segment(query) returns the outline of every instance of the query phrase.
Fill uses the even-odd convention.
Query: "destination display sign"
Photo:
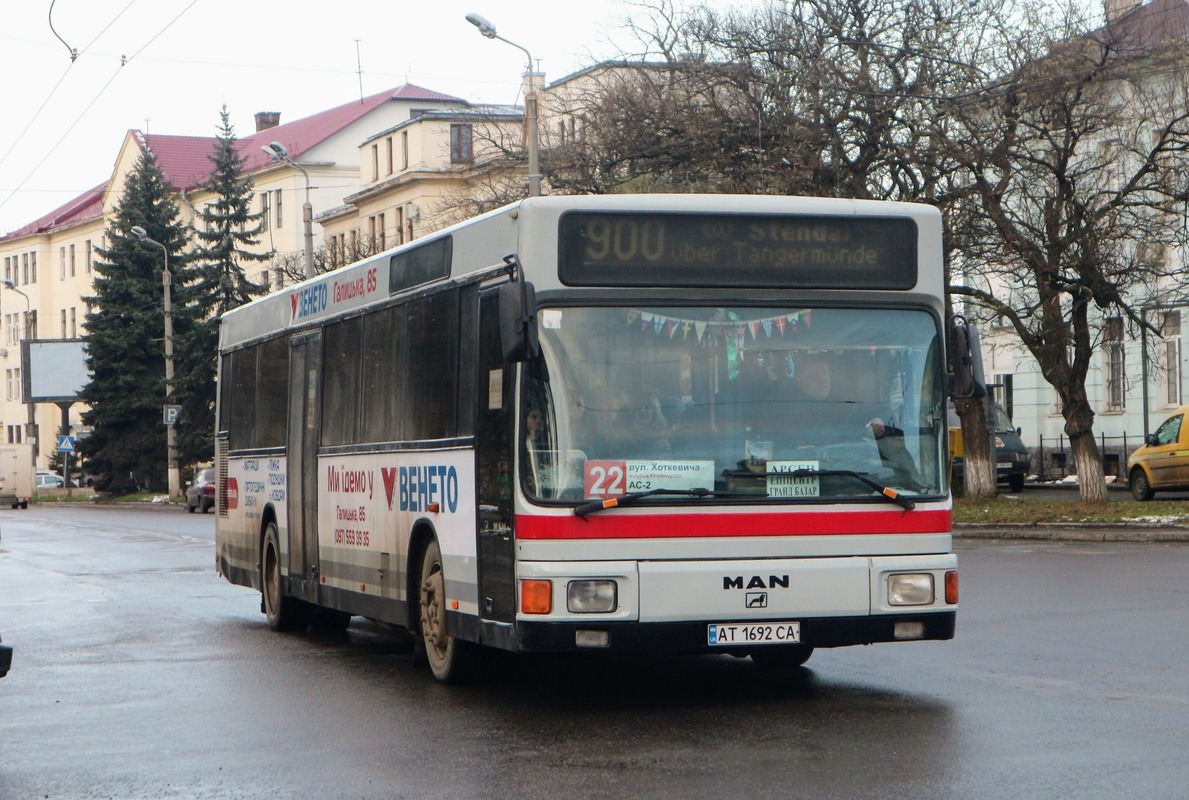
[[[652,286],[828,288],[910,290],[917,284],[917,225],[911,218],[897,217],[659,213],[606,213],[575,211],[561,217],[559,236],[559,276],[563,283],[576,286]]]

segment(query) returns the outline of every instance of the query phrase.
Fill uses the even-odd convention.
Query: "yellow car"
[[[1150,500],[1156,491],[1189,490],[1189,425],[1182,424],[1189,412],[1189,406],[1182,406],[1163,422],[1154,433],[1145,436],[1145,443],[1131,454],[1128,460],[1128,476],[1130,489],[1135,499],[1141,501]]]

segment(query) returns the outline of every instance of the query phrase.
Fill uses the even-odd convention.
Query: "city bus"
[[[345,625],[357,615],[408,630],[417,660],[443,682],[459,681],[481,664],[485,647],[523,653],[597,650],[728,654],[771,666],[800,666],[816,648],[953,638],[959,596],[947,459],[946,392],[971,380],[947,370],[941,219],[924,205],[835,199],[693,195],[531,197],[247,304],[221,318],[216,443],[216,570],[230,582],[260,591],[267,622],[278,631]]]

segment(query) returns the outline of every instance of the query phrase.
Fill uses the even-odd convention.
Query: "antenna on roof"
[[[357,60],[357,74],[359,83],[360,99],[362,105],[364,101],[362,78],[362,72],[360,52],[360,39],[355,39],[354,41],[356,46]]]

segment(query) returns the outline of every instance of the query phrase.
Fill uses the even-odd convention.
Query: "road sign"
[[[181,408],[179,405],[165,405],[163,408],[163,423],[167,426],[171,426],[175,425],[180,414]]]
[[[58,444],[57,451],[64,453],[73,453],[76,449],[76,437],[69,435],[58,435]]]

